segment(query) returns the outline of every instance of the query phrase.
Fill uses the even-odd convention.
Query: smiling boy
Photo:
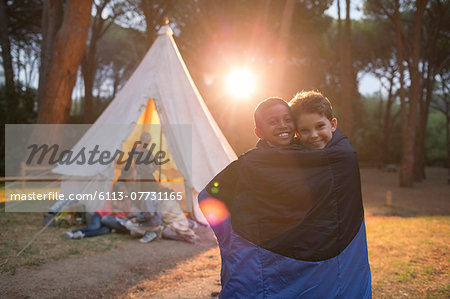
[[[333,117],[331,104],[328,99],[319,92],[313,91],[305,91],[296,94],[296,95],[289,103],[289,105],[296,121],[297,129],[299,136],[300,143],[304,146],[310,149],[323,149],[328,144],[337,128],[337,119]]]
[[[288,104],[281,98],[272,97],[265,100],[258,105],[255,109],[254,115],[255,127],[255,134],[269,146],[272,147],[289,145],[294,137],[295,129],[294,121]]]
[[[214,208],[223,212],[222,206],[226,206],[223,219],[210,222],[219,244],[222,261],[221,277],[222,289],[218,298],[371,298],[371,282],[361,196],[359,170],[356,154],[346,137],[337,128],[337,121],[332,116],[330,102],[318,92],[298,93],[290,111],[282,99],[273,98],[263,101],[255,110],[255,132],[260,139],[256,148],[239,157],[214,178],[198,196],[200,206],[208,220],[218,219],[214,213],[209,214],[202,206],[203,202],[214,203]],[[292,142],[295,122],[298,126],[300,146]]]

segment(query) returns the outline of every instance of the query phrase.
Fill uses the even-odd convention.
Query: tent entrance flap
[[[181,126],[179,125],[162,125],[155,106],[154,99],[150,98],[147,103],[146,108],[140,116],[134,127],[122,146],[122,152],[128,155],[121,160],[118,158],[115,164],[115,181],[126,176],[126,172],[135,169],[136,172],[135,177],[136,183],[130,192],[134,192],[133,197],[149,200],[176,200],[184,211],[191,212],[192,202],[192,196],[190,190],[186,193],[185,182],[186,180],[181,173],[169,148],[163,126]],[[133,161],[129,163],[120,163],[128,160]],[[186,126],[185,131],[191,128]]]

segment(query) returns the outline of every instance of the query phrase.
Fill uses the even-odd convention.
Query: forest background
[[[300,90],[318,89],[331,100],[341,128],[350,138],[358,153],[361,164],[399,170],[399,186],[408,187],[426,178],[425,166],[450,167],[450,161],[450,62],[450,1],[438,0],[368,0],[364,1],[262,0],[92,0],[88,1],[52,0],[0,0],[0,39],[2,54],[0,74],[0,106],[3,124],[30,123],[93,123],[125,83],[156,38],[158,29],[168,16],[175,34],[175,39],[188,68],[208,107],[235,151],[240,154],[254,146],[252,113],[256,104],[268,96],[280,96],[289,101]],[[246,68],[258,75],[256,89],[249,99],[238,99],[224,89],[226,77],[233,66]],[[358,87],[362,78],[369,74],[379,81],[380,90],[370,94],[360,94]],[[361,14],[360,19],[353,19],[351,13],[356,6]],[[4,142],[1,143],[1,168],[4,172]],[[324,13],[331,8],[335,9],[335,18]]]

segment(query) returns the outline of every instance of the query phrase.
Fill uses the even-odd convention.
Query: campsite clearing
[[[0,265],[10,256],[9,261],[1,267],[0,280],[0,297],[5,298],[27,297],[31,298],[54,297],[69,297],[170,298],[210,298],[215,296],[220,289],[220,256],[212,233],[205,227],[196,229],[202,240],[196,245],[176,241],[158,240],[149,244],[141,244],[127,235],[111,234],[81,241],[60,239],[60,233],[68,229],[60,228],[49,228],[18,258],[13,257],[42,226],[42,213],[0,213]],[[428,169],[427,174],[429,178],[412,189],[397,188],[397,174],[381,172],[376,169],[361,169],[368,236],[369,257],[372,271],[373,298],[387,297],[436,298],[448,297],[450,282],[449,276],[450,268],[450,203],[448,198],[450,187],[447,183],[447,169]],[[390,207],[385,206],[386,191],[391,191],[392,203]]]

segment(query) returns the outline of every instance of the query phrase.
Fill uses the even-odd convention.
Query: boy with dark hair
[[[232,163],[213,179],[199,195],[200,208],[203,202],[219,201],[225,204],[229,216],[221,222],[214,221],[210,222],[218,241],[221,252],[222,262],[221,280],[223,286],[219,297],[228,298],[250,297],[255,298],[275,297],[280,298],[371,298],[370,278],[360,184],[359,169],[356,155],[348,140],[336,127],[337,121],[332,119],[331,106],[320,93],[309,93],[309,97],[299,96],[293,101],[296,123],[303,131],[298,138],[303,145],[294,144],[287,146],[278,137],[282,127],[290,127],[280,121],[277,130],[266,130],[264,121],[273,116],[270,112],[270,104],[255,111],[255,123],[261,140],[255,149],[248,152]],[[216,216],[204,214],[207,219],[217,220]]]
[[[255,134],[269,146],[285,146],[290,144],[295,132],[295,128],[293,118],[288,104],[281,98],[272,97],[265,100],[256,107],[254,112]]]

